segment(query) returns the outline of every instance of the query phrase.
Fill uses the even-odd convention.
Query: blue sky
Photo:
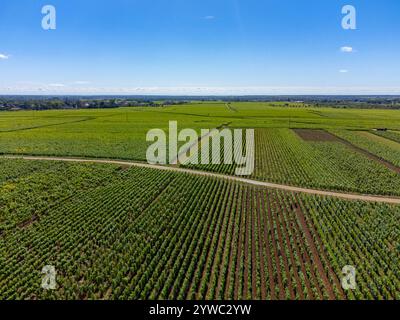
[[[144,94],[269,94],[400,93],[400,1],[396,0],[140,0],[2,0],[0,4],[0,93],[43,93],[95,94],[99,93]],[[41,8],[49,3],[57,9],[57,30],[44,31],[41,27]],[[341,26],[341,8],[349,3],[357,8],[357,30],[344,30]],[[341,47],[351,47],[353,52],[342,52]]]

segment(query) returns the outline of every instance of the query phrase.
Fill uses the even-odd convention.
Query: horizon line
[[[362,94],[358,93],[354,94],[288,94],[258,94],[236,95],[227,94],[225,95],[210,94],[206,95],[192,95],[188,94],[184,95],[152,94],[111,94],[107,93],[91,94],[78,94],[76,93],[72,94],[64,93],[66,94],[56,93],[53,94],[49,93],[14,93],[16,94],[10,93],[6,94],[0,93],[0,97],[20,96],[21,97],[25,96],[42,97],[141,97],[139,98],[148,97],[173,98],[238,98],[242,97],[243,98],[247,97],[251,98],[274,97],[400,97],[400,93],[389,94],[379,93],[374,94],[374,93]]]
[[[287,96],[291,95],[295,96],[320,95],[324,96],[333,95],[400,95],[400,86],[373,86],[375,87],[367,86],[150,86],[144,87],[134,86],[130,87],[90,86],[78,86],[60,85],[56,87],[44,84],[36,84],[38,85],[14,86],[6,86],[0,87],[0,95],[52,95],[100,95],[147,96]]]

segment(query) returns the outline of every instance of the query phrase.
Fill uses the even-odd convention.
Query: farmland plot
[[[370,132],[364,131],[331,130],[333,133],[342,138],[347,140],[353,144],[368,151],[397,166],[400,167],[400,143],[393,140],[387,139],[381,136],[376,135]]]
[[[121,178],[124,174],[118,166],[69,163],[13,160],[0,159],[0,234],[17,226],[24,227],[37,220],[47,211],[55,205],[75,195],[80,192],[86,192],[105,185]]]
[[[158,128],[168,132],[168,124],[170,120],[178,122],[179,129],[190,128],[197,130],[215,128],[228,123],[231,128],[287,128],[293,127],[300,128],[316,128],[337,129],[348,128],[364,130],[369,130],[376,127],[388,127],[399,130],[400,117],[397,111],[391,110],[353,110],[326,108],[311,108],[300,105],[286,108],[284,103],[269,103],[239,102],[231,105],[238,112],[232,112],[224,102],[207,102],[201,103],[194,102],[183,105],[153,108],[142,108],[138,107],[109,109],[65,110],[0,112],[0,154],[11,154],[63,156],[96,157],[146,161],[146,150],[149,145],[146,141],[146,134],[150,129]],[[224,167],[226,173],[233,168]]]
[[[0,298],[5,299],[78,299],[346,299],[364,299],[397,298],[400,291],[399,274],[399,225],[399,207],[346,201],[301,195],[247,186],[224,180],[148,169],[131,168],[118,180],[91,190],[78,192],[76,196],[56,205],[41,215],[41,219],[23,228],[16,228],[0,236],[0,260],[3,275],[0,281]],[[357,291],[343,291],[340,284],[341,268],[347,264],[355,265],[358,273]],[[57,271],[57,290],[47,292],[41,288],[41,268],[45,265],[54,265]]]
[[[281,129],[255,129],[255,170],[251,178],[258,180],[304,187],[372,194],[393,195],[400,195],[400,175],[379,162],[369,158],[363,154],[346,145],[333,135],[323,130],[309,130],[303,129],[299,130]],[[235,171],[236,165],[215,164],[205,165],[186,165],[186,167],[233,175]],[[221,154],[224,154],[223,144],[221,144]]]
[[[400,131],[374,131],[373,133],[377,135],[396,142],[400,143]]]
[[[0,114],[0,154],[44,155],[49,156],[95,157],[146,161],[146,149],[152,144],[146,141],[146,135],[148,131],[155,128],[164,130],[168,134],[169,120],[178,121],[179,129],[190,128],[197,130],[204,128],[216,128],[226,120],[199,114],[191,116],[180,112],[174,112],[174,108],[121,108],[120,109],[106,110],[102,109],[96,110],[54,111],[35,112],[35,117],[32,116],[20,125],[10,125],[24,115],[29,116],[29,112]],[[3,130],[1,126],[2,122],[7,127]],[[194,110],[198,109],[194,106]]]

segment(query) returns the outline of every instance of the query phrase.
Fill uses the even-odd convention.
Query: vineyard
[[[17,226],[26,226],[33,222],[43,213],[58,203],[73,196],[80,191],[86,192],[93,189],[100,187],[117,179],[123,174],[119,167],[100,165],[76,164],[69,164],[57,162],[48,162],[44,163],[34,162],[29,163],[19,160],[12,161],[8,160],[0,160],[1,167],[0,172],[0,234]]]
[[[147,110],[143,108],[128,108],[116,110],[96,110],[88,111],[84,110],[72,111],[46,111],[20,112],[17,116],[13,113],[0,114],[0,154],[46,155],[50,156],[95,157],[146,161],[146,151],[151,142],[146,142],[146,135],[149,130],[156,128],[161,129],[168,133],[169,120],[176,120],[182,129],[188,127],[196,129],[205,128],[213,128],[220,125],[219,121],[207,116],[196,115],[192,118],[178,112],[175,114],[171,111]],[[22,119],[23,114],[26,118]]]
[[[104,299],[108,300],[137,299],[283,299],[304,299],[309,300],[342,299],[369,300],[400,299],[400,206],[366,201],[353,201],[312,194],[295,193],[256,186],[256,182],[262,181],[296,187],[392,197],[400,197],[400,116],[397,110],[357,110],[305,107],[300,104],[238,102],[229,104],[218,101],[152,108],[135,107],[114,109],[0,112],[0,154],[95,158],[104,160],[101,164],[73,162],[0,158],[0,299]],[[236,165],[178,163],[182,168],[146,168],[119,162],[105,163],[109,159],[146,162],[146,133],[151,129],[162,129],[168,134],[169,120],[177,121],[179,129],[190,128],[199,133],[201,129],[224,128],[255,128],[255,169],[248,181],[210,175],[207,171],[235,175]],[[54,266],[57,273],[56,290],[43,290],[43,266]],[[353,266],[356,270],[356,288],[348,291],[341,286],[344,266]],[[239,151],[221,142],[221,154]],[[202,170],[196,173],[181,172],[183,168]],[[215,161],[218,156],[210,152],[208,156]],[[389,128],[375,132],[374,128]]]
[[[40,316],[63,314],[62,306],[75,317],[74,303],[104,314],[126,313],[135,320],[245,319],[271,318],[274,307],[279,315],[338,315],[338,320],[349,314],[342,303],[371,314],[368,304],[400,304],[400,287],[400,0],[310,1],[290,0],[80,0],[0,0],[0,306],[10,307],[12,315],[28,309],[21,305],[47,308]],[[46,305],[57,304],[57,312],[50,311]],[[320,314],[313,306],[327,305]],[[312,307],[309,312],[295,308]],[[0,315],[9,314],[1,308]]]
[[[255,171],[251,178],[258,180],[313,188],[373,194],[392,195],[400,196],[400,175],[376,161],[370,159],[361,153],[351,149],[334,136],[324,131],[308,130],[309,137],[302,137],[293,130],[287,129],[255,129]],[[234,174],[236,165],[217,164],[201,165],[203,164],[194,165],[184,164],[185,167],[227,174]],[[224,144],[221,142],[221,154],[224,154]]]
[[[0,299],[329,299],[399,299],[400,286],[399,249],[399,207],[347,201],[289,193],[248,186],[223,180],[147,169],[133,168],[121,171],[113,169],[109,183],[85,190],[77,190],[73,196],[56,203],[49,209],[38,213],[37,220],[29,225],[10,228],[0,236],[0,260],[2,275],[0,282]],[[344,291],[340,285],[341,271],[344,265],[354,265],[357,269],[357,291]],[[55,265],[57,272],[57,290],[45,291],[40,288],[43,265]],[[12,167],[6,175],[12,175]]]
[[[378,135],[383,137],[394,141],[400,143],[400,131],[375,131],[374,134]]]
[[[197,130],[216,128],[226,123],[232,128],[321,128],[337,130],[348,129],[367,130],[380,127],[400,130],[400,115],[394,110],[353,110],[326,108],[285,107],[283,103],[251,103],[241,102],[230,105],[237,111],[233,112],[222,102],[189,103],[183,106],[178,105],[159,108],[148,108],[138,107],[111,109],[73,110],[64,110],[5,112],[0,112],[0,154],[12,154],[87,157],[95,157],[134,160],[142,161],[146,160],[146,150],[149,144],[146,140],[146,133],[151,129],[158,128],[168,132],[168,124],[170,120],[177,121],[179,129],[190,128]]]
[[[399,167],[400,165],[400,143],[374,134],[374,133],[363,131],[355,131],[335,130],[334,133],[342,138],[346,139],[355,145],[364,149]]]

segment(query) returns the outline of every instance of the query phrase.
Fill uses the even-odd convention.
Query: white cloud
[[[61,87],[65,87],[65,85],[60,83],[54,83],[47,85],[50,87],[57,87],[57,88]]]
[[[5,54],[1,54],[0,52],[0,60],[5,60],[9,59],[10,56]]]
[[[346,69],[342,69],[338,71],[341,73],[346,73],[350,72]]]
[[[364,86],[354,87],[342,86],[338,87],[332,86],[320,87],[295,86],[275,87],[272,86],[268,87],[263,86],[257,87],[157,87],[84,87],[74,86],[23,85],[12,87],[0,87],[0,93],[11,94],[62,94],[83,95],[87,94],[102,95],[183,95],[203,96],[212,95],[218,96],[231,95],[235,96],[252,95],[346,95],[359,94],[382,95],[391,94],[400,95],[400,87],[374,87]]]
[[[79,85],[83,85],[90,84],[90,81],[75,81],[74,84]]]
[[[351,53],[355,52],[353,48],[353,47],[348,46],[344,46],[340,48],[341,52],[346,53]]]
[[[215,16],[209,15],[210,16],[205,16],[204,19],[207,20],[214,20],[215,18]]]

